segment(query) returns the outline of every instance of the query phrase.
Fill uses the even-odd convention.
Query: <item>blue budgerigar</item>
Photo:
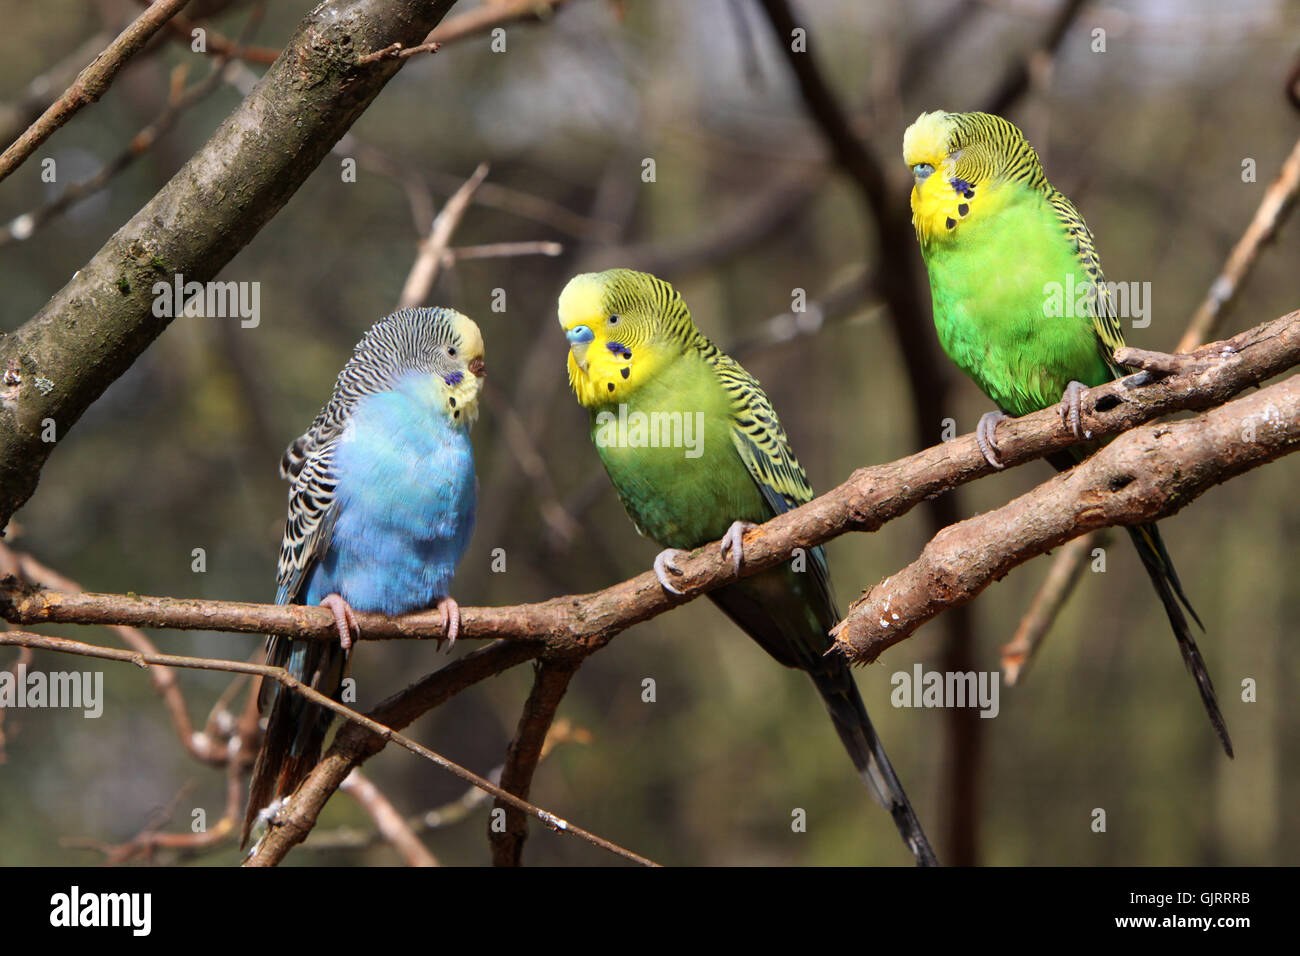
[[[450,309],[406,309],[382,319],[367,332],[338,378],[331,398],[305,433],[286,449],[280,472],[290,483],[288,517],[279,558],[277,604],[321,604],[335,612],[339,643],[268,638],[267,660],[320,692],[337,697],[345,675],[353,634],[358,632],[353,610],[397,615],[436,605],[442,612],[446,636],[453,642],[459,629],[459,608],[449,593],[453,574],[472,534],[477,488],[469,429],[475,418],[485,365],[483,339],[474,321]],[[265,738],[254,768],[241,846],[260,812],[274,800],[291,794],[316,764],[332,717],[331,713],[267,678],[260,689],[259,706],[268,717]]]

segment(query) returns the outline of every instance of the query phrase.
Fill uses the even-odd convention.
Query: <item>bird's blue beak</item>
[[[592,329],[585,325],[578,325],[568,329],[565,333],[570,345],[571,352],[577,365],[585,371],[586,367],[586,355],[588,347],[595,337]]]

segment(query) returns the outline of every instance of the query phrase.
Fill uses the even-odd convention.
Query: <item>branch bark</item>
[[[1139,524],[1172,515],[1210,488],[1248,470],[1300,449],[1300,375],[1189,420],[1143,426],[1123,435],[1079,465],[996,510],[949,527],[930,541],[916,561],[871,589],[854,604],[834,633],[837,649],[856,663],[869,663],[944,610],[968,603],[993,581],[1002,578],[1015,566],[1087,531],[1102,527]]]
[[[405,61],[401,60],[357,66],[358,55],[399,42],[415,46],[442,19],[453,0],[332,0],[313,9],[265,77],[189,162],[25,325],[0,342],[0,528],[31,495],[54,444],[41,439],[51,421],[60,440],[88,407],[170,323],[171,317],[153,315],[153,284],[183,275],[185,281],[208,282],[275,215]]]
[[[514,737],[509,745],[500,781],[501,788],[526,800],[548,733],[565,692],[578,666],[576,661],[541,660],[535,675],[532,689],[526,701]],[[527,837],[527,817],[498,799],[494,808],[505,811],[505,830],[497,831],[489,821],[489,836],[495,866],[517,866],[521,865],[523,845]]]

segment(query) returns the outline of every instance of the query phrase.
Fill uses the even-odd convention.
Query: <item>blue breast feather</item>
[[[413,376],[393,390],[361,399],[335,453],[338,515],[327,550],[309,576],[304,593],[306,604],[315,604],[331,593],[338,593],[357,610],[399,614],[428,607],[449,593],[454,570],[471,537],[477,493],[472,448],[466,428],[450,423],[440,403],[446,399],[434,389],[427,376]]]

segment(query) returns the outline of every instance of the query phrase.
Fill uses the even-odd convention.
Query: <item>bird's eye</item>
[[[934,172],[933,164],[925,163],[913,165],[912,170],[916,183],[919,185]]]
[[[454,357],[458,354],[454,347],[448,347],[448,353],[449,357]]]
[[[616,325],[619,321],[620,317],[616,314],[612,314],[609,318],[609,324]]]

